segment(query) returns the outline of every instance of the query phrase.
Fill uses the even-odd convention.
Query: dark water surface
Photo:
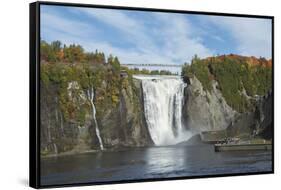
[[[68,156],[65,156],[41,159],[41,185],[53,185],[77,183],[102,182],[111,181],[144,179],[191,176],[221,174],[259,172],[272,170],[271,151],[248,151],[226,152],[214,152],[214,147],[211,145],[198,145],[196,146],[180,146],[162,147],[140,148],[130,149],[119,151],[109,151]]]

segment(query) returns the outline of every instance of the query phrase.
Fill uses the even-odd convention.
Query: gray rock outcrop
[[[196,77],[191,77],[193,78],[189,78],[189,83],[185,90],[185,99],[183,111],[183,116],[186,124],[193,132],[198,133],[204,131],[212,131],[221,130],[227,128],[237,114],[237,112],[227,105],[227,104],[221,93],[217,88],[217,82],[212,80],[212,91],[210,92],[204,90],[202,85]]]

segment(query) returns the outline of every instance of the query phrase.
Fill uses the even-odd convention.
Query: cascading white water
[[[186,85],[179,76],[133,76],[141,80],[142,80],[142,84],[144,100],[144,108],[145,116],[149,131],[152,139],[155,145],[173,145],[187,140],[191,137],[191,133],[184,128],[182,122],[182,111],[183,101],[184,89]]]
[[[95,106],[94,101],[95,94],[93,86],[92,86],[84,92],[82,90],[79,95],[82,100],[87,100],[90,102],[92,109],[92,114],[95,126],[96,135],[98,139],[101,151],[102,150],[104,150],[104,148],[98,124],[96,117],[96,110]],[[68,95],[70,99],[72,99],[73,93],[72,89],[76,91],[80,89],[79,83],[77,81],[73,81],[68,84]],[[63,132],[63,124],[61,119],[61,124],[62,130]],[[79,131],[82,129],[80,128],[82,127],[78,126]]]
[[[100,133],[99,127],[96,119],[96,109],[94,103],[94,91],[93,87],[87,90],[87,96],[91,104],[92,108],[92,112],[95,125],[95,127],[96,135],[97,135],[100,146],[100,149],[103,150],[104,150],[104,148],[103,143],[101,138]]]
[[[57,156],[58,152],[57,146],[54,142],[53,147],[54,145],[54,151]]]
[[[104,149],[103,143],[101,138],[99,129],[98,124],[96,118],[96,111],[95,106],[92,102],[93,116],[95,124],[96,128],[95,126],[96,131],[96,135],[97,135],[99,141],[100,147],[101,150],[105,150]]]

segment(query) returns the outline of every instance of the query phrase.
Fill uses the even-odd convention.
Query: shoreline
[[[76,149],[77,150],[66,151],[68,152],[63,152],[56,154],[54,154],[40,155],[41,160],[42,159],[49,158],[53,158],[66,156],[70,156],[77,155],[94,153],[111,152],[116,152],[125,151],[129,149],[149,148],[162,148],[164,147],[175,148],[178,146],[183,146],[180,144],[176,144],[178,145],[162,146],[135,146],[137,147],[126,146],[116,147],[106,148],[103,150],[92,149],[80,151]],[[217,152],[217,149],[220,149],[222,146],[224,150],[224,147],[237,147],[235,148],[238,152],[240,146],[243,146],[243,151],[245,146],[247,147],[251,146],[251,147],[256,145],[259,146],[272,146],[271,140],[264,143],[256,142],[247,143],[244,141],[237,144],[229,143],[230,144],[225,144],[221,143],[224,141],[218,141],[220,140],[209,142],[211,141],[205,141],[201,139],[200,138],[202,144],[209,144],[209,145],[213,144],[214,148],[214,152]],[[191,145],[186,143],[185,147],[201,145],[200,144],[196,143]],[[248,149],[246,150],[250,150],[252,149]]]
[[[43,159],[48,158],[52,158],[66,156],[78,155],[82,154],[95,153],[100,151],[98,150],[87,150],[83,151],[69,151],[56,154],[40,155],[40,158]]]
[[[66,156],[78,155],[85,154],[96,153],[107,152],[111,152],[115,151],[117,152],[124,151],[130,149],[146,148],[155,147],[153,146],[144,146],[128,147],[130,146],[126,147],[122,146],[124,147],[116,147],[106,148],[103,150],[92,149],[81,151],[73,150],[56,154],[39,155],[41,156],[39,157],[43,159],[46,158],[52,158]]]

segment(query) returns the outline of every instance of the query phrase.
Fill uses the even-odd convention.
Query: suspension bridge
[[[134,67],[177,67],[175,68],[179,67],[181,67],[184,65],[178,64],[150,64],[152,63],[146,64],[140,64],[129,63],[125,64],[121,64],[121,66]]]

